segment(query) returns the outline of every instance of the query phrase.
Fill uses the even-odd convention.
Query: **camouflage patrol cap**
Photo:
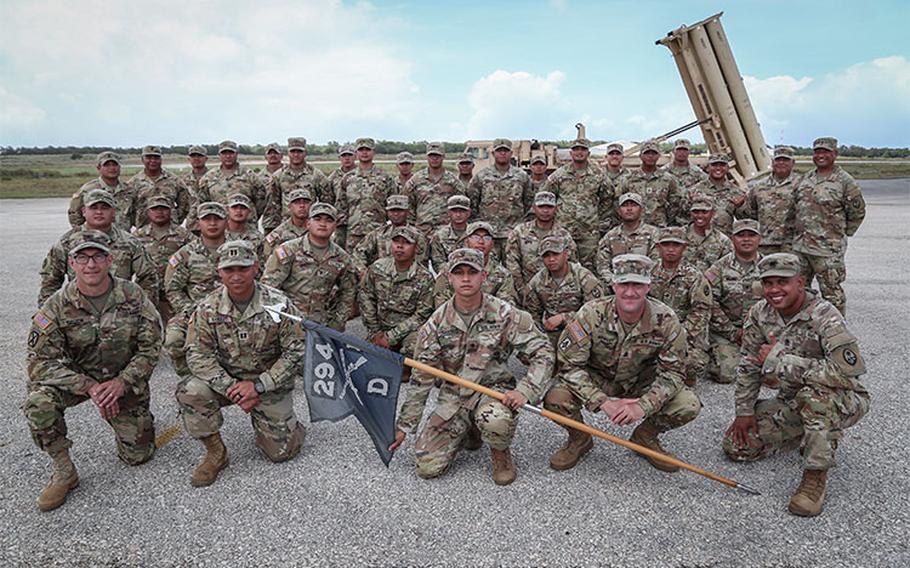
[[[189,147],[187,155],[189,156],[196,155],[200,155],[207,156],[207,150],[205,146],[201,145],[193,145]]]
[[[687,139],[677,139],[673,145],[673,149],[683,149],[690,150],[691,142]]]
[[[549,235],[543,239],[542,239],[538,247],[538,254],[541,256],[548,252],[561,253],[565,251],[568,247],[568,243],[565,237],[558,235]]]
[[[217,269],[222,269],[235,266],[246,267],[254,265],[258,261],[256,249],[249,241],[237,239],[225,242],[217,249],[218,259]]]
[[[81,231],[76,235],[68,252],[69,256],[73,256],[80,251],[91,248],[97,249],[109,254],[111,253],[110,244],[110,237],[103,232],[92,230]]]
[[[288,151],[295,150],[299,150],[306,151],[307,147],[307,140],[303,137],[290,137],[287,139]]]
[[[624,149],[621,143],[610,143],[607,147],[607,155],[615,152],[623,153]]]
[[[729,164],[729,158],[726,154],[722,153],[714,153],[709,156],[708,165],[718,163]]]
[[[586,138],[579,138],[574,140],[571,146],[571,149],[578,148],[582,148],[589,149],[591,146],[591,141]]]
[[[706,211],[715,210],[715,203],[713,197],[703,194],[697,194],[692,199],[689,210],[694,211],[701,210]]]
[[[775,253],[764,257],[758,262],[758,266],[760,278],[764,278],[776,276],[789,278],[800,275],[801,271],[800,259],[796,255],[789,253]]]
[[[249,209],[252,209],[252,203],[250,199],[247,195],[240,193],[236,193],[231,195],[228,199],[227,203],[227,207],[231,207],[241,205]]]
[[[162,154],[160,146],[156,145],[147,145],[143,147],[141,156],[161,156]]]
[[[491,224],[485,221],[476,221],[471,223],[467,226],[465,234],[465,238],[470,237],[474,232],[481,230],[485,230],[490,236],[495,235],[493,228]]]
[[[225,140],[220,142],[218,146],[218,154],[225,152],[231,152],[235,153],[238,151],[238,147],[237,143],[231,140]]]
[[[459,155],[458,162],[459,164],[462,163],[468,162],[473,164],[475,161],[474,156],[468,153],[463,153]]]
[[[112,161],[120,165],[121,161],[120,156],[113,152],[109,151],[105,151],[98,154],[96,158],[96,164],[100,166],[110,161]]]
[[[397,154],[396,159],[396,163],[399,164],[409,163],[414,164],[414,157],[412,153],[404,151]]]
[[[629,201],[631,201],[637,204],[641,207],[644,207],[643,199],[641,195],[637,193],[633,192],[628,192],[621,195],[618,201],[618,205],[620,206]]]
[[[351,144],[345,144],[339,147],[338,155],[341,156],[348,154],[354,154],[355,150],[354,146]]]
[[[281,154],[281,149],[280,145],[276,142],[272,142],[274,143],[269,143],[265,148],[264,154],[267,154],[274,151],[280,154]]]
[[[426,151],[425,153],[427,156],[432,155],[445,155],[444,146],[443,142],[429,142],[426,146]]]
[[[510,150],[512,149],[512,141],[508,139],[504,138],[498,138],[493,141],[493,151],[503,148]]]
[[[733,222],[732,231],[733,235],[746,231],[750,231],[759,235],[761,234],[759,221],[752,219],[739,219]]]
[[[408,196],[404,195],[390,195],[386,201],[386,210],[405,210],[410,209],[410,202]]]
[[[209,215],[214,215],[223,219],[227,218],[227,213],[224,205],[218,202],[211,201],[209,202],[205,202],[199,205],[197,213],[197,217],[201,219]]]
[[[535,194],[533,204],[536,206],[551,206],[555,207],[557,204],[557,199],[555,194],[549,191],[540,191]]]
[[[484,271],[484,256],[482,252],[476,249],[464,248],[453,250],[448,256],[448,268],[449,272],[453,271],[458,265],[467,265],[479,271]]]
[[[471,205],[470,198],[464,195],[457,194],[450,196],[447,200],[447,209],[458,209],[471,210]]]
[[[653,260],[646,256],[638,254],[624,254],[616,257],[612,260],[612,266],[613,270],[612,283],[616,284],[629,283],[634,283],[651,284],[651,270],[654,264]]]
[[[371,150],[375,149],[375,139],[366,137],[356,139],[355,145],[356,149],[367,148]]]
[[[639,154],[642,154],[648,152],[653,152],[660,153],[659,144],[655,141],[649,140],[642,143],[640,147]]]
[[[111,193],[103,189],[94,189],[87,192],[83,197],[82,201],[84,207],[89,207],[94,204],[99,203],[104,203],[112,207],[116,207],[116,203]]]
[[[322,202],[317,202],[310,208],[309,217],[312,219],[319,215],[324,215],[330,217],[334,220],[337,220],[337,211],[335,207],[328,203]]]
[[[151,209],[155,207],[166,207],[173,210],[174,208],[174,202],[169,196],[165,195],[156,195],[149,198],[147,202],[146,209]]]
[[[529,162],[529,165],[533,165],[537,163],[538,163],[546,165],[546,157],[543,155],[539,154],[532,157],[531,158]]]
[[[794,159],[794,149],[789,146],[775,146],[773,150],[773,159],[784,158],[792,160]]]
[[[403,225],[393,229],[390,235],[390,240],[399,237],[405,238],[407,240],[411,243],[417,243],[419,238],[418,236],[417,229],[409,225]]]
[[[830,137],[822,137],[816,139],[813,143],[813,150],[818,149],[823,149],[833,151],[837,151],[838,146],[838,142],[836,138]]]
[[[288,197],[288,203],[303,199],[304,200],[313,201],[312,195],[310,191],[306,188],[296,188],[289,192]]]
[[[672,227],[665,227],[659,231],[658,236],[657,243],[673,243],[688,244],[686,236],[686,229],[683,227],[670,226]]]

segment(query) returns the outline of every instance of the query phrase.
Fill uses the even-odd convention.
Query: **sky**
[[[574,139],[576,122],[584,122],[589,139],[641,140],[679,127],[695,118],[669,49],[654,42],[671,30],[723,11],[722,22],[768,144],[809,145],[816,136],[831,135],[845,144],[910,147],[910,1],[695,1],[462,0],[458,2],[300,0],[236,1],[1,0],[0,15],[0,146],[125,146],[214,143],[227,137],[245,144],[284,142],[288,136],[304,136],[315,143],[351,141],[360,136],[402,141],[500,138]],[[701,140],[695,129],[688,136]]]

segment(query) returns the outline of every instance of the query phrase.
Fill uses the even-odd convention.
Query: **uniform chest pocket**
[[[490,331],[476,333],[465,343],[465,349],[464,366],[469,369],[477,371],[485,370],[496,357],[499,351],[500,343],[500,336]]]
[[[132,340],[138,327],[140,314],[138,306],[123,309],[119,309],[114,312],[108,312],[103,315],[100,321],[99,330],[101,340],[107,342],[126,343]]]
[[[98,321],[94,318],[90,316],[75,318],[63,320],[64,332],[68,346],[77,349],[93,346],[97,343],[98,330]]]

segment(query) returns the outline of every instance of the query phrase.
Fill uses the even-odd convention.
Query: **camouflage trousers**
[[[163,346],[170,357],[176,373],[181,378],[188,377],[190,373],[186,360],[186,354],[184,350],[188,325],[188,318],[182,314],[178,314],[167,321]]]
[[[67,437],[68,430],[64,415],[65,409],[75,406],[90,399],[88,395],[76,394],[58,387],[48,386],[32,386],[29,391],[22,408],[28,422],[33,440],[37,447],[53,456],[71,447],[72,443]],[[129,389],[119,401],[120,413],[113,418],[106,420],[114,432],[119,459],[128,465],[135,466],[149,461],[155,452],[154,418],[149,409],[149,396],[147,392],[141,395],[135,395]]]
[[[710,336],[710,360],[707,369],[707,376],[715,382],[725,384],[732,383],[735,379],[736,369],[740,360],[740,346],[719,335],[711,333]]]
[[[585,233],[573,234],[572,237],[576,244],[579,263],[590,270],[595,274],[598,274],[596,264],[596,258],[599,242],[600,233],[593,229],[591,232]]]
[[[757,461],[777,452],[800,448],[804,469],[827,470],[835,465],[835,451],[843,430],[855,424],[868,412],[870,401],[868,394],[816,385],[807,385],[798,390],[793,398],[788,400],[777,398],[760,400],[755,405],[755,415],[758,426],[758,436],[750,432],[747,447],[740,447],[734,443],[731,435],[726,435],[722,443],[724,452],[734,461]]]
[[[271,392],[260,395],[260,404],[249,412],[253,429],[256,435],[256,444],[271,461],[277,462],[287,461],[299,454],[305,435],[305,429],[298,422],[294,413],[292,392]],[[190,377],[179,382],[175,393],[185,431],[195,438],[201,439],[219,432],[223,423],[222,407],[234,404],[231,400],[211,389],[206,382]]]
[[[806,278],[806,286],[810,288],[813,279],[817,280],[820,293],[824,299],[832,303],[845,317],[846,296],[841,284],[846,280],[846,270],[843,253],[830,256],[819,256],[793,251],[800,259],[803,274]]]
[[[645,420],[655,426],[659,432],[664,432],[678,428],[694,420],[700,412],[702,405],[695,393],[687,388],[683,388],[674,397],[670,399],[658,410]],[[548,410],[578,421],[583,421],[582,412],[583,402],[579,399],[563,384],[557,384],[548,391],[544,401],[544,407]],[[635,398],[628,393],[618,394],[611,394],[611,396],[620,396],[624,398]]]
[[[504,450],[510,447],[517,424],[518,414],[491,397],[480,396],[476,405],[472,408],[457,406],[457,402],[446,402],[437,406],[417,440],[415,446],[417,476],[427,479],[442,475],[450,465],[461,448],[465,437],[472,423],[479,429],[483,440],[493,449]]]

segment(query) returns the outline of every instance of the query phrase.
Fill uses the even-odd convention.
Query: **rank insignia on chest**
[[[247,341],[249,336],[248,332],[246,331],[241,331],[238,333],[238,337],[240,341]]]
[[[176,267],[179,263],[179,261],[175,254],[169,258],[168,262],[172,267]]]

